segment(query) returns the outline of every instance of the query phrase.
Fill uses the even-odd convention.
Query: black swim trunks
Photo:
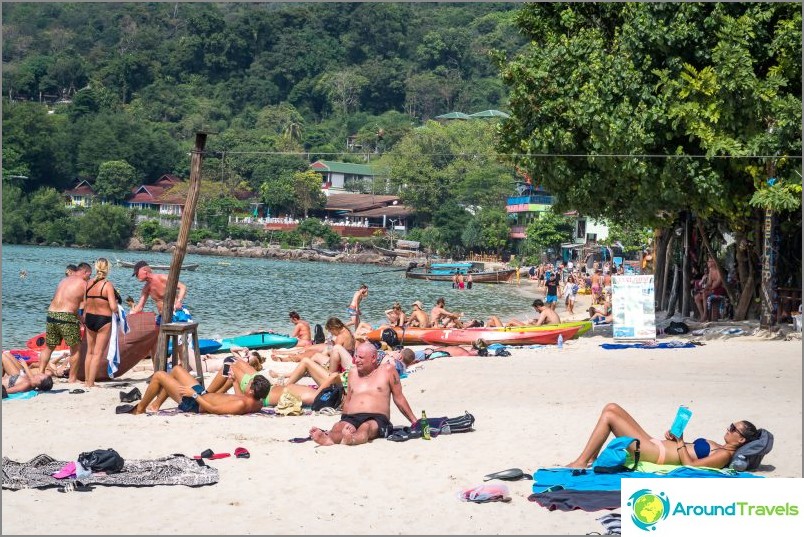
[[[200,413],[200,408],[199,404],[197,400],[191,397],[183,396],[181,401],[178,406],[178,408],[181,412],[192,413]],[[192,386],[193,390],[200,396],[206,393],[206,390],[201,386],[196,384]]]
[[[387,438],[393,430],[393,426],[388,418],[382,414],[372,413],[356,413],[354,414],[341,414],[341,420],[352,425],[357,429],[364,423],[370,420],[374,420],[377,424],[379,428],[379,438]]]

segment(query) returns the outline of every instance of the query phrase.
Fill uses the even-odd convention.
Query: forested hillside
[[[112,3],[30,4],[3,4],[3,174],[29,193],[45,185],[63,189],[79,177],[94,180],[103,162],[124,161],[133,166],[139,180],[152,180],[169,171],[186,177],[193,133],[200,129],[215,131],[207,149],[229,152],[217,178],[234,185],[246,182],[254,189],[281,170],[303,169],[314,158],[361,161],[360,152],[378,155],[391,148],[407,132],[435,115],[455,110],[470,113],[492,108],[505,109],[505,90],[488,52],[493,49],[516,53],[526,42],[512,23],[517,4],[315,3],[311,4]],[[346,139],[353,134],[358,154],[346,154]],[[281,152],[304,154],[297,156],[267,154]]]

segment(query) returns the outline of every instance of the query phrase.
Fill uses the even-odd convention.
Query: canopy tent
[[[445,120],[460,119],[465,120],[470,119],[470,115],[460,112],[451,112],[449,113],[443,114],[435,117],[434,119],[439,120]]]
[[[510,118],[509,114],[498,110],[487,110],[479,112],[472,114],[470,114],[469,117],[474,118],[501,117],[504,118]]]

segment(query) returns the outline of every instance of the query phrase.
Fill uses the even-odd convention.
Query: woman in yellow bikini
[[[660,464],[695,466],[715,468],[723,468],[729,465],[735,451],[745,443],[755,440],[758,436],[757,428],[749,421],[737,421],[729,425],[724,436],[724,444],[698,437],[693,443],[684,442],[683,436],[677,438],[667,431],[664,440],[653,438],[639,425],[629,413],[615,403],[610,403],[605,406],[589,439],[580,456],[566,466],[572,468],[585,468],[596,459],[611,433],[618,437],[628,436],[640,440],[640,460]],[[628,451],[634,450],[633,443]]]

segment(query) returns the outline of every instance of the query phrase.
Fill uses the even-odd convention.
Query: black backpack
[[[106,449],[98,449],[91,452],[83,452],[78,456],[77,461],[81,466],[94,472],[100,472],[113,473],[121,471],[124,465],[124,460],[115,449],[110,448]]]
[[[392,350],[400,344],[399,339],[395,331],[391,328],[384,328],[381,334],[381,340],[387,344]]]
[[[735,453],[730,464],[730,468],[749,471],[757,469],[765,455],[772,450],[774,439],[773,435],[768,431],[764,429],[758,429],[759,435],[757,439],[746,443],[735,451]],[[738,468],[746,463],[741,461],[746,461],[748,465],[744,468]]]
[[[319,323],[314,326],[314,331],[313,344],[320,344],[324,343],[326,339],[323,328]]]
[[[324,408],[329,407],[336,409],[341,405],[344,397],[344,387],[340,384],[333,384],[320,392],[315,398],[311,406],[312,411],[318,411]]]

